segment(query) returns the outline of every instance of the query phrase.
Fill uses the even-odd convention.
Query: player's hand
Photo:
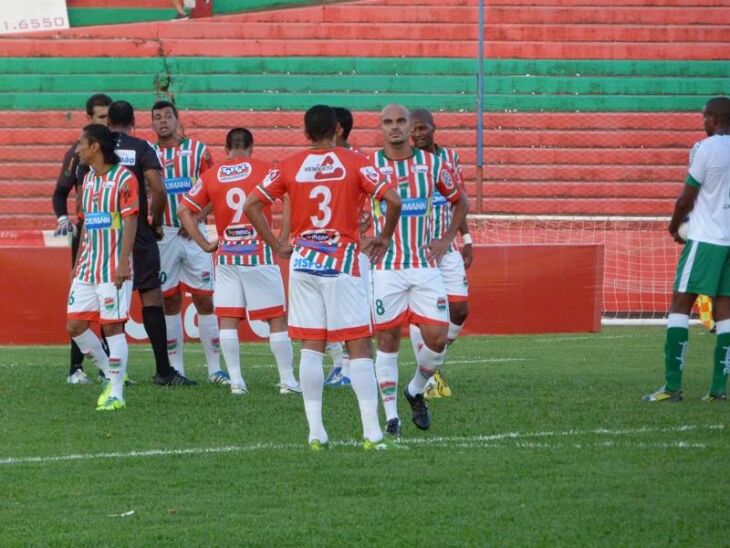
[[[120,290],[124,282],[131,279],[131,273],[128,264],[121,264],[117,266],[115,274],[115,286]]]
[[[362,252],[366,254],[370,259],[371,264],[375,264],[381,261],[389,247],[390,241],[380,236],[376,236],[375,238],[366,241],[366,242],[362,247]]]
[[[472,244],[466,244],[461,248],[461,253],[464,265],[465,270],[468,270],[471,265],[473,261],[473,248]]]
[[[212,242],[207,242],[207,245],[202,249],[206,252],[209,253],[213,253],[217,251],[219,244],[217,240]]]
[[[163,239],[164,235],[164,231],[161,225],[155,224],[150,224],[151,228],[155,237],[156,241],[160,241]]]
[[[285,242],[279,241],[274,251],[281,259],[288,260],[291,256],[293,252],[293,246],[289,242],[283,241]]]
[[[426,255],[429,260],[433,260],[437,262],[445,255],[449,248],[450,244],[451,243],[442,238],[440,238],[432,241],[426,248]]]
[[[63,215],[58,218],[57,223],[57,227],[54,232],[54,236],[68,236],[72,238],[77,236],[77,228],[67,215]]]
[[[362,238],[364,234],[366,234],[372,225],[372,217],[370,211],[361,211],[359,219],[359,232]]]

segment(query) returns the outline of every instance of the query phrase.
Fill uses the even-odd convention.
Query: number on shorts
[[[320,195],[322,198],[318,205],[319,210],[323,217],[315,216],[309,216],[314,227],[321,228],[326,227],[330,222],[332,215],[332,211],[329,205],[332,199],[331,191],[327,186],[321,185],[312,189],[309,196],[311,199],[315,199]]]
[[[75,301],[74,291],[71,291],[69,296],[68,303],[69,305],[73,305]]]
[[[383,301],[380,299],[376,299],[375,302],[375,308],[376,312],[378,315],[382,315],[385,313],[385,309]]]
[[[245,193],[242,189],[233,187],[226,194],[226,203],[230,209],[236,210],[231,222],[234,223],[239,223],[244,212],[244,206],[246,199]]]

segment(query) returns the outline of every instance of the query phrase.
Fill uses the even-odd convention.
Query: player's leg
[[[712,378],[708,394],[703,398],[709,401],[725,400],[727,391],[727,379],[730,372],[730,265],[726,262],[721,273],[717,296],[713,302],[715,315],[716,343],[714,353]]]
[[[131,297],[131,282],[126,282],[119,289],[112,283],[97,284],[96,290],[99,300],[102,304],[99,316],[99,321],[101,325],[109,346],[109,353],[107,377],[109,381],[107,389],[102,394],[98,402],[97,410],[106,411],[119,409],[125,407],[124,396],[124,382],[127,366],[129,351],[124,329],[124,325],[128,318],[128,314]]]
[[[240,355],[240,344],[238,334],[238,328],[241,318],[245,318],[245,310],[246,304],[241,272],[244,267],[225,265],[219,265],[217,269],[213,296],[216,313],[220,320],[220,330],[219,335],[220,347],[228,372],[232,394],[239,395],[247,393],[246,385],[241,372]],[[209,377],[210,382],[216,382],[215,377]]]
[[[75,341],[71,338],[70,343],[70,358],[69,371],[67,379],[67,383],[72,384],[87,384],[91,382],[83,369],[83,360],[84,356]],[[71,239],[71,263],[72,267],[75,265],[80,243],[81,224]]]
[[[212,257],[191,240],[183,239],[182,244],[184,251],[182,265],[181,283],[192,295],[192,299],[198,314],[198,324],[200,340],[204,353],[209,377],[220,370],[219,331],[218,320],[214,313],[213,292],[214,279]]]
[[[377,350],[375,364],[376,376],[386,417],[386,432],[395,437],[400,436],[400,421],[397,409],[398,376],[398,352],[400,344],[401,327],[407,316],[407,303],[408,283],[403,271],[377,270],[370,273],[373,300],[372,305],[372,315],[376,334]]]
[[[289,280],[289,333],[291,337],[302,341],[299,372],[305,411],[309,429],[308,439],[311,449],[318,450],[327,446],[329,439],[323,423],[322,414],[323,390],[324,383],[323,362],[327,332],[326,327],[326,310],[320,286],[321,277],[291,269]]]
[[[183,253],[182,237],[172,230],[166,229],[162,240],[158,242],[160,261],[160,280],[164,301],[164,307],[166,331],[166,341],[168,357],[171,366],[181,375],[185,376],[184,361],[184,330],[181,312],[182,306],[182,289],[180,285],[182,269]]]
[[[345,386],[350,384],[349,379],[345,372],[346,366],[349,362],[345,352],[345,348],[341,342],[328,342],[326,346],[326,351],[330,356],[333,363],[330,372],[325,380],[325,385],[330,386]]]
[[[685,246],[678,263],[671,306],[668,318],[664,352],[665,384],[654,392],[643,397],[644,401],[655,402],[669,401],[674,402],[681,401],[682,376],[688,344],[689,332],[689,315],[698,294],[716,296],[727,253],[724,247],[689,240]]]

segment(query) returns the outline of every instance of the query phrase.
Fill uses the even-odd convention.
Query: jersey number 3
[[[317,198],[321,197],[318,204],[319,214],[316,216],[312,215],[310,218],[312,225],[317,228],[322,228],[327,226],[331,220],[332,216],[332,210],[329,206],[332,199],[332,194],[329,187],[321,185],[313,188],[309,195],[310,199],[316,200]]]

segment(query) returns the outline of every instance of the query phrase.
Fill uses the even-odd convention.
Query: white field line
[[[590,430],[576,430],[533,432],[509,432],[485,435],[420,438],[406,438],[401,441],[404,446],[421,446],[483,448],[503,448],[507,447],[544,448],[628,447],[667,448],[706,448],[706,444],[678,441],[665,443],[617,442],[609,441],[565,444],[545,442],[531,442],[530,439],[538,438],[588,436],[602,436],[606,437],[660,433],[692,432],[701,430],[720,431],[726,427],[722,424],[711,425],[685,425],[665,428],[645,427],[630,429],[618,429],[598,428]],[[260,442],[255,444],[173,449],[157,449],[121,452],[84,453],[76,454],[21,457],[8,457],[0,459],[0,465],[35,464],[70,461],[82,461],[102,459],[121,459],[181,455],[198,455],[263,451],[275,451],[304,449],[304,443],[278,443]],[[356,440],[332,441],[331,446],[354,447],[359,446],[360,442]],[[516,440],[513,444],[505,445]]]

